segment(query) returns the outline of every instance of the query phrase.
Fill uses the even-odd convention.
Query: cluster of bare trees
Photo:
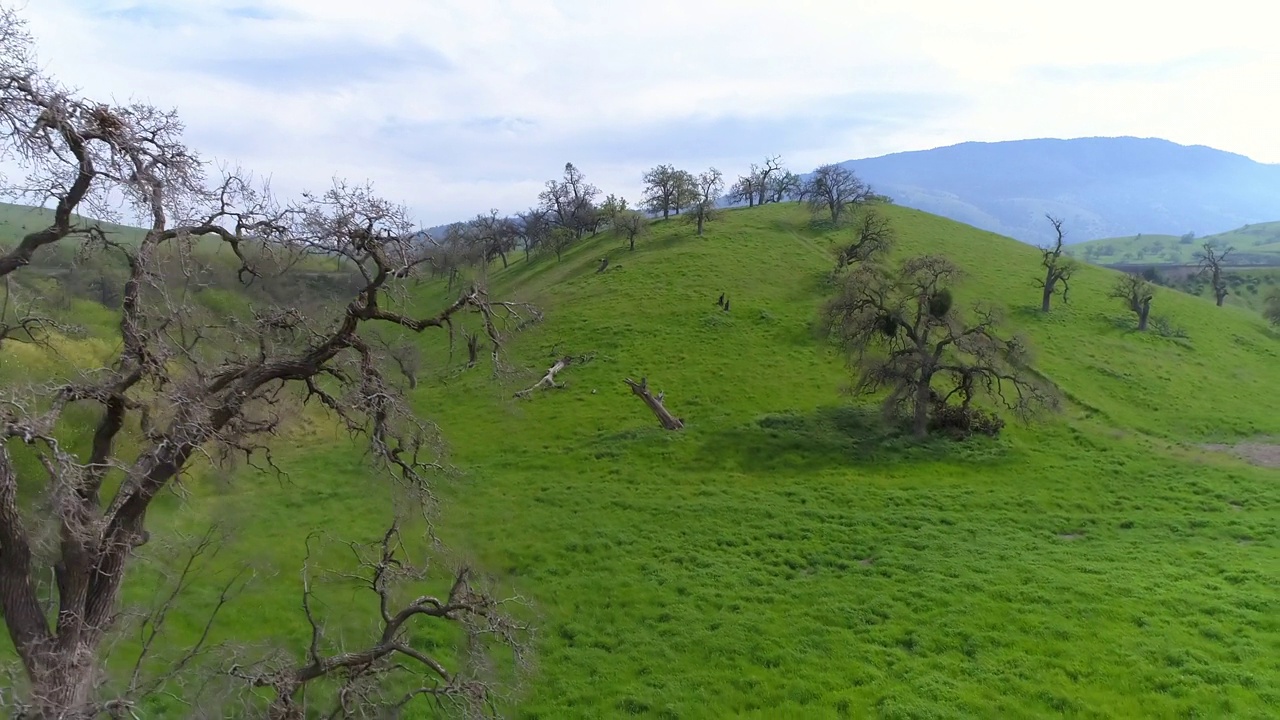
[[[763,165],[752,164],[746,174],[741,175],[729,191],[728,198],[731,202],[740,204],[744,203],[751,207],[769,202],[779,202],[798,198],[802,188],[801,178],[783,166],[779,155],[764,158]]]
[[[754,164],[725,191],[722,172],[714,168],[697,175],[662,164],[645,172],[643,179],[645,184],[644,207],[650,214],[661,214],[664,220],[687,209],[697,225],[699,236],[707,219],[711,218],[723,195],[725,200],[733,204],[753,206],[788,201],[805,202],[816,216],[826,217],[831,225],[838,226],[857,213],[852,211],[873,201],[889,201],[878,195],[849,168],[836,164],[821,165],[804,178],[785,168],[779,155],[764,158],[763,164]]]
[[[197,660],[210,650],[201,639],[152,679],[157,643],[144,642],[132,678],[111,677],[102,671],[108,636],[120,629],[120,594],[136,552],[152,540],[146,521],[154,503],[198,464],[239,457],[272,465],[266,441],[305,405],[318,405],[366,444],[375,466],[394,479],[402,517],[422,511],[439,450],[431,425],[415,416],[390,372],[395,364],[385,334],[452,333],[469,322],[496,358],[506,335],[538,317],[535,308],[491,299],[481,285],[466,286],[446,307],[415,314],[402,289],[423,268],[447,268],[402,208],[379,197],[370,186],[337,182],[323,192],[285,202],[237,169],[209,179],[209,165],[184,143],[178,115],[142,103],[119,105],[83,98],[41,72],[22,19],[5,9],[0,12],[0,149],[25,172],[9,197],[53,208],[52,219],[0,253],[0,277],[20,276],[38,254],[57,244],[76,243],[86,252],[109,253],[123,260],[115,354],[107,364],[30,384],[8,381],[0,389],[0,611],[24,678],[0,692],[9,716],[40,718],[128,717],[140,697],[159,690],[191,703],[188,691],[242,684],[248,713],[280,718],[393,714],[407,703],[426,700],[482,712],[491,707],[493,686],[482,662],[449,663],[407,641],[414,622],[450,622],[468,637],[460,652],[478,659],[496,647],[518,648],[521,628],[466,567],[445,569],[442,595],[425,594],[404,556],[397,518],[379,545],[357,555],[381,630],[374,638],[328,638],[308,585],[301,600],[314,634],[305,653]],[[267,302],[241,317],[213,318],[194,310],[190,298],[207,259],[195,245],[213,238],[236,258],[233,274],[243,283],[271,283],[292,274],[309,257],[341,262],[358,281],[349,294],[312,305]],[[565,186],[547,190],[557,224],[582,233],[592,188],[566,171]],[[514,230],[492,213],[476,219],[464,244],[485,262],[505,256]],[[33,300],[4,331],[37,342],[49,338]],[[141,225],[141,239],[126,242],[87,217]],[[150,618],[152,637],[178,595],[177,591]],[[176,262],[185,281],[170,282],[161,262]],[[178,681],[184,673],[200,674],[200,682]]]

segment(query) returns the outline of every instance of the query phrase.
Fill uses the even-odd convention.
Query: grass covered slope
[[[807,213],[793,204],[728,212],[699,239],[683,221],[659,222],[633,253],[613,237],[591,238],[564,255],[490,270],[491,295],[539,302],[547,321],[514,337],[508,348],[512,370],[496,383],[485,368],[464,371],[465,351],[446,356],[439,334],[422,338],[432,376],[412,396],[420,412],[439,423],[462,476],[443,482],[443,537],[532,603],[538,627],[534,673],[513,715],[526,718],[649,717],[1183,717],[1271,717],[1280,701],[1280,552],[1277,473],[1199,450],[1200,443],[1280,433],[1280,414],[1266,404],[1280,380],[1280,339],[1254,314],[1159,288],[1152,311],[1186,330],[1186,339],[1135,333],[1117,301],[1105,297],[1115,273],[1087,266],[1072,280],[1071,303],[1040,315],[1036,249],[911,209],[885,208],[901,238],[900,255],[940,251],[969,271],[957,301],[998,300],[1038,351],[1038,367],[1069,395],[1064,415],[1030,428],[1011,426],[1003,439],[921,445],[884,435],[871,408],[840,394],[849,372],[812,332],[838,234],[810,231]],[[266,577],[237,602],[243,612],[222,616],[217,638],[275,639],[300,650],[309,636],[298,603],[298,573],[308,533],[317,528],[352,540],[373,540],[385,530],[386,500],[350,442],[320,421],[294,432],[276,455],[288,481],[243,472],[230,483],[206,476],[189,500],[173,499],[153,514],[161,529],[196,531],[217,520],[235,537],[218,560],[227,571],[248,563]],[[359,594],[326,595],[330,637],[366,638],[377,610]],[[169,630],[175,646],[196,636],[217,597],[216,566]],[[688,427],[665,433],[621,381],[646,375]],[[514,401],[559,355],[593,356],[558,376],[568,387]],[[425,309],[451,301],[456,294],[428,282],[417,298]],[[437,648],[441,637],[414,636],[415,646]],[[146,598],[150,586],[134,583],[131,600]],[[722,291],[732,303],[728,314],[714,303]],[[165,516],[182,501],[188,515]]]
[[[1070,246],[1066,253],[1096,264],[1110,265],[1121,264],[1150,264],[1193,265],[1198,262],[1196,255],[1207,242],[1219,248],[1235,248],[1229,262],[1233,265],[1251,265],[1280,266],[1280,221],[1248,225],[1229,231],[1199,238],[1186,238],[1170,235],[1149,234],[1094,240]]]
[[[451,496],[447,524],[454,537],[537,602],[542,618],[539,671],[520,713],[525,717],[665,716],[832,717],[1084,716],[1269,715],[1277,702],[1278,613],[1275,472],[1204,454],[1194,442],[1280,432],[1280,413],[1260,402],[1276,387],[1280,342],[1253,314],[1161,290],[1154,309],[1188,330],[1186,341],[1134,333],[1116,301],[1104,297],[1114,274],[1086,267],[1072,283],[1072,303],[1045,317],[1035,312],[1035,249],[913,210],[888,208],[906,253],[942,252],[970,271],[959,300],[1000,299],[1040,352],[1039,367],[1072,398],[1064,417],[994,442],[916,446],[881,436],[870,417],[838,393],[848,374],[808,330],[824,293],[831,235],[807,231],[807,215],[792,205],[731,212],[700,240],[681,222],[665,223],[633,254],[611,239],[592,240],[557,264],[545,260],[493,275],[494,294],[519,293],[545,303],[549,320],[516,343],[514,359],[528,372],[501,392],[477,373],[421,394],[423,409],[434,413],[470,476]],[[667,393],[668,405],[689,427],[676,435],[662,432],[620,379],[644,375]],[[556,355],[596,354],[560,376],[570,387],[523,401],[509,401],[510,389],[531,384]],[[728,315],[714,305],[723,290],[733,305]],[[613,269],[596,275],[597,259],[608,255]]]

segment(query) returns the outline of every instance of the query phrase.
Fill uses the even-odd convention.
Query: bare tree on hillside
[[[1271,292],[1265,301],[1263,312],[1264,317],[1270,321],[1275,326],[1280,327],[1280,289],[1271,290]]]
[[[1210,278],[1215,300],[1218,307],[1223,306],[1226,297],[1229,293],[1226,280],[1223,271],[1223,264],[1234,248],[1229,247],[1220,252],[1210,243],[1205,243],[1202,250],[1195,255],[1200,268],[1201,275],[1208,274]]]
[[[599,207],[599,215],[602,222],[611,227],[615,224],[619,216],[630,209],[627,200],[623,197],[610,193]]]
[[[830,336],[840,343],[857,375],[856,392],[870,394],[887,391],[884,406],[888,416],[908,418],[915,436],[926,437],[932,423],[956,412],[949,403],[959,400],[958,413],[967,420],[977,418],[970,404],[983,395],[1025,418],[1038,408],[1055,406],[1055,394],[1030,370],[1028,349],[1022,339],[1002,337],[1000,316],[993,309],[977,307],[969,320],[954,306],[950,289],[960,271],[945,257],[928,255],[908,259],[893,270],[879,263],[859,263],[844,279],[836,296],[826,306],[823,317]]]
[[[832,224],[839,224],[846,214],[848,206],[861,204],[872,196],[871,188],[848,169],[839,165],[829,164],[816,168],[802,188],[803,195],[814,213],[827,213]]]
[[[697,235],[702,236],[705,222],[713,216],[717,202],[723,189],[723,174],[714,167],[696,176],[695,185],[698,194],[691,208],[692,216],[696,221]]]
[[[668,219],[673,210],[678,211],[677,196],[681,181],[680,172],[670,165],[659,165],[645,172],[642,179],[645,186],[643,201],[644,208],[653,214],[661,213],[664,219]]]
[[[855,223],[853,240],[837,248],[836,272],[838,272],[851,265],[878,259],[885,253],[892,249],[896,239],[892,226],[886,218],[872,208],[866,208]]]
[[[507,253],[514,250],[519,234],[515,223],[511,218],[500,216],[498,209],[491,209],[488,214],[478,214],[467,226],[467,239],[474,249],[475,256],[479,257],[481,264],[486,265],[496,257],[500,258],[504,268],[508,267]]]
[[[674,214],[678,215],[684,210],[694,207],[700,197],[699,189],[695,177],[688,171],[680,170],[675,173],[675,190],[672,207]]]
[[[619,215],[615,222],[613,227],[615,234],[628,240],[629,250],[634,251],[636,239],[649,231],[650,227],[648,218],[638,211],[632,210],[626,210]]]
[[[1070,257],[1064,257],[1064,242],[1063,221],[1046,213],[1046,217],[1053,227],[1056,234],[1056,239],[1053,245],[1040,248],[1042,255],[1042,264],[1045,269],[1045,277],[1036,279],[1038,286],[1042,288],[1042,311],[1046,313],[1050,311],[1051,303],[1053,296],[1061,284],[1063,302],[1066,303],[1069,290],[1069,281],[1077,269],[1076,263]]]
[[[746,203],[748,207],[752,207],[756,204],[757,190],[756,183],[758,179],[754,172],[756,166],[752,165],[752,172],[746,175],[739,176],[737,180],[730,188],[726,196],[730,202],[737,204]]]
[[[569,230],[579,239],[589,231],[594,231],[600,219],[600,213],[594,202],[601,192],[598,188],[586,181],[584,174],[571,163],[566,163],[562,179],[548,181],[543,192],[539,196],[541,206],[556,225]]]
[[[768,185],[769,201],[777,203],[792,199],[797,199],[800,195],[802,184],[800,177],[792,172],[786,170],[774,175],[769,181]]]
[[[784,169],[781,163],[781,156],[765,157],[763,166],[753,163],[746,174],[740,176],[731,188],[728,194],[729,200],[734,203],[745,203],[750,207],[757,205],[762,205],[774,198],[773,194],[775,179],[783,175]]]
[[[528,261],[531,253],[545,242],[550,232],[552,226],[547,217],[546,211],[539,208],[531,208],[527,211],[516,215],[516,231],[522,247],[526,261]]]
[[[755,180],[754,185],[756,192],[756,204],[764,205],[770,198],[770,189],[774,178],[785,173],[780,154],[765,158],[763,166],[751,165],[751,173]]]
[[[1119,278],[1109,293],[1109,297],[1120,299],[1126,308],[1137,316],[1138,320],[1137,331],[1143,331],[1147,330],[1151,303],[1154,295],[1154,286],[1140,274],[1128,273]]]
[[[29,171],[21,194],[57,203],[52,224],[29,234],[5,260],[2,275],[23,267],[40,248],[70,237],[122,257],[127,265],[114,358],[107,366],[39,387],[0,386],[0,604],[6,629],[26,676],[17,711],[32,718],[83,718],[103,714],[126,716],[147,685],[130,681],[120,696],[102,697],[106,677],[100,661],[107,637],[117,625],[122,586],[136,549],[150,540],[146,519],[157,498],[174,487],[199,459],[243,457],[271,464],[267,440],[303,403],[319,403],[353,434],[366,439],[372,460],[412,494],[427,496],[435,446],[433,427],[416,417],[386,375],[388,363],[371,340],[377,325],[408,333],[451,330],[469,316],[484,331],[495,357],[507,330],[536,317],[533,308],[491,300],[479,286],[466,289],[449,305],[433,312],[412,313],[398,287],[431,258],[404,212],[363,186],[341,184],[286,207],[241,175],[230,173],[211,189],[204,182],[204,164],[182,141],[177,115],[139,104],[120,107],[86,101],[44,79],[33,68],[22,23],[8,10],[0,16],[0,144]],[[263,710],[268,717],[299,718],[297,699],[305,687],[324,678],[364,689],[412,661],[424,684],[408,696],[483,703],[487,687],[479,678],[407,643],[408,621],[425,618],[456,622],[481,649],[502,612],[464,570],[443,598],[423,597],[401,608],[381,601],[382,633],[368,646],[321,655],[315,631],[307,661],[290,672],[245,671],[245,680],[272,691]],[[203,236],[218,238],[236,257],[241,281],[268,282],[264,267],[292,273],[294,262],[264,262],[264,258],[335,256],[352,265],[361,278],[357,292],[328,304],[261,307],[245,318],[204,319],[190,305],[187,288],[161,271],[160,257],[174,253],[187,268],[201,263],[193,242]],[[72,220],[77,212],[100,212],[116,208],[118,199],[143,222],[145,233],[137,244],[118,243],[93,222]],[[389,579],[376,568],[391,567],[386,543],[371,561],[373,590]],[[94,418],[87,438],[78,429],[85,416]]]

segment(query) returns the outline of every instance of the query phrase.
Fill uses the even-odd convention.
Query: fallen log
[[[565,356],[552,365],[541,379],[531,387],[515,393],[514,398],[527,398],[534,392],[540,389],[556,389],[564,387],[563,384],[556,383],[555,378],[556,374],[571,364],[574,359],[570,356]]]
[[[624,378],[625,383],[630,387],[632,392],[643,400],[659,421],[663,428],[667,430],[678,430],[683,428],[684,424],[682,419],[674,417],[664,406],[664,393],[660,392],[655,396],[650,392],[647,386],[647,378],[643,378],[638,384],[629,378]]]

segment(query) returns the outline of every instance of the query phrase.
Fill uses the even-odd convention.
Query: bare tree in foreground
[[[1128,310],[1136,315],[1138,320],[1137,331],[1147,331],[1151,304],[1154,294],[1154,286],[1140,275],[1133,273],[1128,273],[1119,278],[1109,293],[1109,297],[1120,299]]]
[[[907,418],[916,437],[926,437],[932,425],[965,432],[985,430],[977,425],[992,422],[986,415],[974,412],[973,401],[984,395],[1025,419],[1038,408],[1055,405],[1053,392],[1030,371],[1028,350],[1022,339],[1001,337],[1001,317],[992,309],[975,308],[972,319],[966,319],[953,304],[950,288],[960,273],[946,257],[928,255],[908,259],[894,270],[873,262],[858,265],[844,278],[838,294],[826,306],[823,318],[829,333],[848,352],[850,363],[857,373],[856,393],[872,394],[887,391],[884,405],[887,416]],[[958,413],[949,403],[959,400]],[[998,422],[985,431],[999,431]]]
[[[1042,255],[1042,262],[1045,272],[1043,279],[1037,279],[1037,283],[1042,289],[1042,312],[1049,313],[1052,299],[1060,284],[1064,303],[1066,303],[1069,290],[1069,281],[1077,269],[1077,265],[1071,258],[1063,256],[1064,242],[1063,221],[1050,215],[1046,215],[1056,234],[1055,243],[1051,246],[1040,248]]]
[[[1221,307],[1224,303],[1226,297],[1229,293],[1226,280],[1223,273],[1223,264],[1234,248],[1229,247],[1219,253],[1210,243],[1205,243],[1202,250],[1196,256],[1202,274],[1210,275],[1211,285],[1217,306]]]
[[[177,115],[144,105],[117,107],[82,100],[38,75],[21,21],[8,11],[0,15],[0,143],[29,173],[15,195],[56,204],[52,224],[31,232],[0,263],[0,276],[20,269],[40,247],[72,237],[124,258],[129,272],[123,286],[116,352],[108,365],[37,387],[0,387],[0,610],[27,680],[20,702],[27,717],[64,719],[126,713],[132,698],[100,698],[102,644],[117,622],[121,587],[136,548],[148,542],[147,515],[157,497],[173,487],[198,459],[236,456],[271,459],[265,441],[303,404],[318,402],[355,435],[366,439],[373,461],[415,495],[427,495],[435,448],[431,426],[415,417],[385,374],[386,361],[370,338],[374,325],[409,333],[452,329],[469,314],[492,343],[495,359],[506,327],[528,320],[534,309],[490,300],[482,288],[470,287],[440,311],[412,315],[398,289],[430,257],[401,208],[379,198],[367,187],[342,184],[284,207],[242,175],[230,172],[212,189],[205,184],[204,165],[183,143]],[[210,319],[193,308],[183,278],[165,275],[163,261],[175,258],[185,274],[203,261],[195,246],[198,238],[216,238],[236,256],[240,280],[267,282],[263,267],[291,273],[298,259],[319,255],[339,258],[360,277],[358,292],[331,304],[261,307],[240,317]],[[460,575],[452,592],[438,604],[425,599],[392,614],[374,651],[315,659],[283,680],[266,682],[281,698],[295,696],[302,686],[335,673],[371,679],[367,670],[390,650],[406,656],[399,629],[410,615],[468,622],[479,603],[466,575]],[[138,243],[116,242],[95,223],[76,219],[76,213],[143,222],[145,233]],[[441,692],[458,697],[478,691],[466,682],[443,681]],[[81,443],[75,418],[94,417],[91,435]],[[298,716],[278,699],[271,717]],[[418,653],[437,678],[439,661]],[[114,215],[121,198],[132,215]]]
[[[226,672],[256,688],[266,688],[271,694],[266,716],[273,720],[292,720],[307,716],[306,685],[325,677],[338,681],[328,717],[395,717],[408,705],[421,698],[432,701],[439,709],[479,718],[496,714],[495,697],[481,667],[452,672],[438,659],[415,647],[408,633],[414,622],[424,619],[449,621],[463,628],[469,644],[481,644],[491,639],[518,649],[524,628],[504,612],[503,603],[477,588],[467,568],[456,571],[444,594],[402,597],[401,587],[427,579],[427,568],[411,561],[397,522],[390,527],[379,541],[371,544],[347,543],[359,566],[355,572],[341,575],[342,579],[372,593],[379,619],[378,630],[366,641],[329,642],[324,623],[317,613],[311,555],[312,543],[319,540],[319,532],[308,537],[308,560],[302,568],[303,586],[301,602],[311,633],[305,657],[300,661],[280,654],[245,666],[233,665]],[[403,689],[392,689],[387,680],[399,671],[406,671],[424,679]]]

